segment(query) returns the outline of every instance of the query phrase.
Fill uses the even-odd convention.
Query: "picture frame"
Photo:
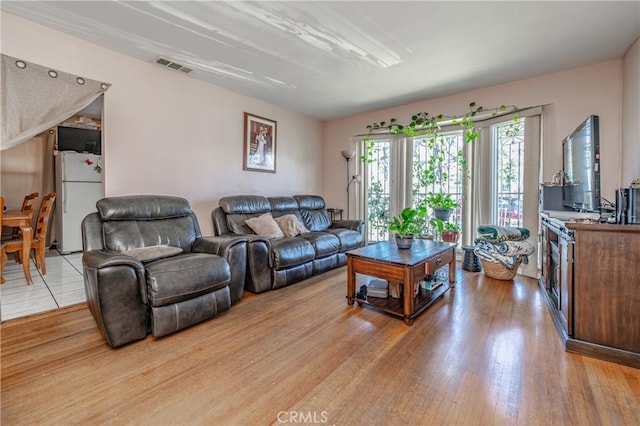
[[[243,169],[249,171],[254,171],[270,173],[276,173],[277,124],[276,121],[245,112],[244,115],[244,132]]]

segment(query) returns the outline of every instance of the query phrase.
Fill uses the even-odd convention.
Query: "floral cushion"
[[[492,243],[487,241],[476,239],[475,244],[479,249],[492,254],[497,254],[505,256],[524,255],[530,255],[534,253],[535,247],[527,241],[506,241],[498,243]]]
[[[505,227],[493,225],[479,225],[477,228],[478,240],[482,240],[492,242],[515,241],[523,241],[529,238],[530,232],[527,228],[515,227]]]
[[[498,262],[502,264],[509,269],[513,269],[513,268],[519,259],[523,259],[522,260],[524,264],[528,264],[528,256],[523,255],[507,256],[502,255],[498,254],[494,254],[475,248],[474,252],[477,256],[483,259],[493,262]]]

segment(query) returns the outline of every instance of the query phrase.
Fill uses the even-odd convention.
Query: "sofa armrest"
[[[242,236],[231,234],[227,234],[219,236],[211,236],[196,240],[192,248],[192,252],[215,254],[224,258],[230,266],[231,278],[229,286],[232,304],[237,303],[242,297],[245,285],[247,270],[247,239]]]
[[[254,293],[260,293],[267,290],[272,290],[273,275],[271,261],[271,244],[269,239],[253,234],[224,234],[220,237],[227,237],[231,236],[244,238],[246,241],[246,275],[244,288]]]
[[[337,220],[332,222],[331,228],[345,228],[357,231],[361,233],[364,231],[365,222],[361,220]]]
[[[247,239],[246,237],[234,234],[224,234],[226,235],[201,237],[195,241],[192,247],[192,252],[216,254],[225,257],[228,252],[235,246],[239,244],[246,244]]]
[[[82,258],[83,266],[90,268],[97,269],[118,265],[124,265],[139,269],[144,278],[144,267],[141,262],[134,258],[121,253],[119,253],[107,250],[93,250],[84,253]]]
[[[147,295],[144,268],[141,262],[129,256],[105,250],[94,250],[83,253],[83,270],[85,289],[88,307],[106,340],[111,347],[117,347],[146,337],[148,328]]]

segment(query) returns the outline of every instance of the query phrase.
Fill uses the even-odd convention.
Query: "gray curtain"
[[[4,150],[21,143],[56,125],[84,108],[109,88],[110,84],[101,82],[55,70],[2,54],[0,73],[1,111],[1,127],[0,150]]]

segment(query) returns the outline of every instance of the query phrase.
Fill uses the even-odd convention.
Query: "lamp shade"
[[[346,150],[342,150],[341,153],[344,158],[348,160],[352,158],[355,154],[355,152],[353,151]]]

